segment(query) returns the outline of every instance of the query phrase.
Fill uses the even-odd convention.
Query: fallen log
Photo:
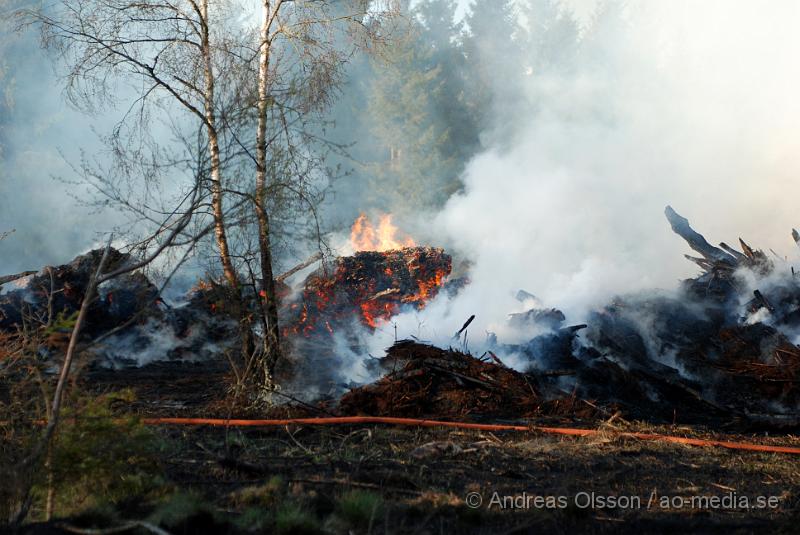
[[[35,275],[38,271],[25,271],[20,273],[9,275],[4,276],[0,276],[0,286],[7,283],[12,282],[31,275]]]
[[[282,282],[296,273],[302,270],[323,258],[323,254],[321,252],[317,252],[306,260],[282,274],[276,277],[275,280],[277,282]]]
[[[705,258],[714,262],[719,262],[734,266],[736,265],[736,258],[728,253],[710,244],[702,235],[691,228],[687,219],[679,215],[670,205],[665,208],[665,214],[670,224],[673,231],[686,241],[693,250],[699,253]]]

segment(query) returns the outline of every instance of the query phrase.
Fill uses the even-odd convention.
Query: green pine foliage
[[[503,147],[548,104],[548,78],[568,74],[578,63],[582,31],[572,14],[557,0],[473,0],[463,18],[458,18],[456,0],[421,0],[404,3],[404,23],[388,51],[376,56],[356,56],[349,67],[348,82],[333,110],[332,121],[337,126],[327,133],[338,142],[349,144],[350,162],[338,162],[350,167],[350,174],[337,185],[338,192],[332,212],[348,225],[360,210],[375,208],[401,215],[442,208],[447,199],[463,187],[463,172],[471,159],[487,147]]]
[[[120,503],[133,497],[143,498],[157,491],[164,484],[158,462],[163,445],[155,433],[133,416],[117,417],[113,408],[119,404],[129,404],[133,399],[133,393],[127,390],[96,397],[88,396],[74,399],[64,414],[52,447],[52,481],[44,477],[34,490],[41,498],[40,504],[51,483],[54,491],[56,513],[60,516],[67,516],[76,512]]]
[[[372,122],[370,131],[381,143],[382,150],[369,165],[371,205],[383,204],[383,208],[395,212],[410,211],[440,207],[460,187],[459,176],[467,159],[472,155],[477,147],[476,131],[465,101],[464,78],[464,56],[459,46],[462,28],[455,20],[455,3],[449,0],[431,0],[421,3],[407,14],[406,37],[394,47],[391,57],[375,64],[366,111]]]

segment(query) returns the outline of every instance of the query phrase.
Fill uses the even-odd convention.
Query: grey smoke
[[[37,35],[31,30],[18,34],[12,33],[9,25],[3,25],[0,47],[6,66],[0,80],[6,94],[6,100],[0,110],[0,232],[17,229],[0,243],[0,272],[5,273],[36,269],[46,264],[55,265],[63,263],[98,244],[99,231],[107,231],[120,220],[112,212],[91,213],[76,200],[87,196],[86,188],[72,183],[77,178],[71,166],[79,163],[81,150],[91,154],[99,154],[101,147],[97,134],[113,125],[114,115],[88,117],[69,107],[62,98],[61,83],[50,61],[39,47]]]
[[[800,119],[800,64],[796,60],[800,6],[793,2],[772,2],[768,9],[749,2],[698,2],[638,3],[623,10],[623,22],[611,28],[598,27],[584,37],[584,48],[572,69],[556,73],[531,74],[524,89],[534,112],[525,117],[525,125],[509,146],[493,146],[475,158],[464,173],[465,190],[453,197],[428,227],[433,242],[447,245],[453,253],[474,261],[469,288],[453,300],[442,297],[421,312],[407,313],[395,319],[401,336],[413,334],[424,324],[423,338],[447,345],[450,335],[470,313],[478,316],[471,329],[472,340],[481,340],[487,331],[513,337],[504,320],[508,313],[521,311],[513,293],[521,287],[538,296],[546,306],[560,307],[574,324],[615,295],[653,289],[674,290],[677,281],[697,272],[681,255],[689,250],[663,218],[663,207],[671,203],[713,242],[741,238],[765,250],[772,248],[796,262],[797,252],[789,233],[797,223],[800,163],[797,130]],[[371,349],[385,348],[390,339],[378,332]]]

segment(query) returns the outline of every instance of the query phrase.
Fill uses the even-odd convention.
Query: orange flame
[[[361,213],[352,226],[350,239],[352,247],[356,251],[385,251],[415,246],[415,242],[409,237],[401,238],[397,235],[398,231],[397,227],[392,224],[392,216],[388,214],[381,215],[377,228],[373,226],[365,214]]]
[[[379,324],[388,320],[397,313],[399,308],[397,304],[393,302],[366,301],[359,304],[361,310],[364,323],[373,329],[377,328]]]

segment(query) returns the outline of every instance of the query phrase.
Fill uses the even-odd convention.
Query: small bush
[[[284,482],[280,476],[274,476],[266,484],[245,487],[232,494],[231,499],[234,505],[257,506],[262,506],[267,507],[274,506],[279,500],[284,487]]]
[[[164,484],[157,466],[162,444],[155,434],[135,417],[115,417],[111,407],[116,403],[129,403],[134,399],[131,391],[122,391],[98,397],[84,397],[72,400],[70,407],[65,411],[53,442],[52,455],[53,487],[55,491],[55,511],[60,516],[72,514],[84,509],[96,507],[105,502],[115,504],[141,499],[160,488]],[[44,495],[47,489],[40,483],[33,489],[39,494]]]
[[[23,463],[41,436],[42,427],[35,422],[46,418],[46,408],[51,394],[49,385],[43,378],[44,365],[37,356],[36,349],[39,345],[39,340],[0,332],[0,526],[9,521],[15,520],[18,513],[26,510],[32,484],[43,479],[42,471]]]
[[[288,535],[292,534],[303,535],[308,535],[321,533],[321,527],[317,518],[311,513],[298,504],[292,503],[286,503],[277,509],[275,516],[275,533]]]
[[[355,528],[366,529],[382,516],[384,504],[383,498],[379,495],[371,492],[359,490],[354,490],[343,495],[338,502],[337,511],[337,515],[351,526]]]

